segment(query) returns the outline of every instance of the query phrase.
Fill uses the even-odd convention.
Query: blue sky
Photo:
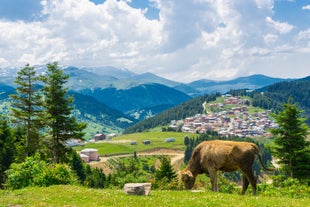
[[[283,1],[283,0],[281,1],[275,1],[274,8],[274,19],[281,22],[288,22],[288,23],[296,26],[301,29],[305,29],[309,28],[310,14],[309,9],[303,9],[304,6],[310,5],[310,1],[308,0],[285,1]]]
[[[263,74],[274,77],[295,78],[310,76],[310,0],[186,0],[51,0],[0,0],[0,67],[21,67],[28,63],[32,65],[43,64],[53,61],[57,61],[63,65],[88,66],[113,66],[121,68],[126,68],[137,73],[151,72],[166,78],[186,82],[201,79],[225,80],[253,74]]]

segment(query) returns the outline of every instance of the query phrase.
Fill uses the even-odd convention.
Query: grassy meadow
[[[127,154],[132,153],[135,151],[139,152],[140,151],[149,150],[159,148],[164,148],[185,150],[184,140],[184,136],[190,136],[188,137],[196,136],[193,134],[174,132],[164,132],[154,131],[152,132],[146,132],[123,135],[114,138],[110,141],[105,141],[93,143],[88,143],[83,146],[75,147],[73,148],[78,151],[87,148],[94,148],[98,150],[99,155],[104,155]],[[175,138],[175,142],[166,143],[164,140],[171,137]],[[144,140],[149,140],[151,143],[147,145],[141,143]],[[132,146],[130,143],[131,141],[135,141],[137,144]]]
[[[288,206],[297,207],[303,207],[310,206],[310,189],[307,185],[302,187],[296,184],[296,185],[280,189],[262,185],[259,188],[259,195],[254,197],[249,190],[245,196],[239,195],[241,189],[238,189],[231,194],[225,193],[215,193],[205,188],[199,191],[175,190],[152,190],[149,196],[130,196],[125,194],[122,189],[114,187],[103,189],[97,189],[74,185],[56,185],[48,187],[28,187],[12,191],[0,189],[0,207],[15,207],[68,206],[72,207],[77,206],[89,207],[87,206],[120,207],[198,207],[202,206],[215,207],[229,207],[233,206],[244,207],[260,207],[264,206],[277,207],[284,207]],[[184,133],[151,131],[147,132],[124,135],[114,138],[110,141],[105,141],[94,143],[88,143],[83,146],[73,148],[78,151],[87,148],[93,148],[98,149],[100,155],[112,155],[133,153],[135,151],[139,152],[159,148],[163,148],[184,150],[184,136],[194,137],[198,135]],[[164,139],[175,137],[175,142],[166,143]],[[146,145],[142,144],[142,140],[150,140],[152,144]],[[131,140],[137,142],[137,145],[130,145]]]
[[[86,206],[123,207],[139,207],[143,206],[150,207],[188,207],[211,206],[218,207],[225,206],[229,207],[233,206],[244,207],[266,206],[281,207],[291,206],[296,207],[304,207],[309,206],[310,198],[304,198],[296,199],[285,197],[254,196],[248,195],[243,196],[235,194],[228,194],[208,192],[201,191],[197,192],[187,191],[163,191],[159,190],[151,191],[150,196],[130,196],[125,194],[122,190],[100,189],[93,189],[77,186],[70,186],[60,185],[40,188],[38,187],[30,187],[13,191],[0,190],[0,207],[13,207],[21,206],[25,207],[29,206],[33,207],[46,206]]]

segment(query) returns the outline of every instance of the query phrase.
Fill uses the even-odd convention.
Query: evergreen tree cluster
[[[5,172],[13,162],[20,163],[24,162],[28,158],[38,154],[43,161],[55,163],[68,163],[72,149],[66,146],[66,141],[73,138],[83,139],[84,133],[81,131],[86,128],[86,123],[79,123],[71,113],[73,109],[73,97],[67,94],[68,90],[64,85],[70,76],[63,74],[63,70],[59,68],[57,62],[47,64],[47,69],[44,75],[37,75],[35,69],[28,64],[18,72],[15,80],[16,88],[16,93],[9,95],[12,100],[11,113],[9,117],[0,117],[0,148],[1,152],[0,165],[0,186],[6,179]]]
[[[11,111],[12,123],[23,132],[18,143],[21,151],[24,153],[24,157],[31,156],[38,152],[43,156],[57,163],[66,161],[68,150],[65,145],[67,140],[74,138],[83,138],[84,133],[81,131],[86,128],[86,123],[78,123],[76,119],[71,114],[73,107],[73,97],[68,94],[68,89],[63,86],[70,76],[64,75],[62,70],[58,67],[57,62],[47,64],[47,69],[44,75],[36,75],[35,69],[28,64],[18,72],[15,82],[17,85],[16,93],[10,96],[13,101]]]

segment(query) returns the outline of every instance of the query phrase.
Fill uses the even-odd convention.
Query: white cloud
[[[11,63],[17,60],[21,62],[27,60],[34,64],[41,64],[56,59],[65,64],[84,64],[86,65],[119,64],[119,58],[115,58],[115,54],[123,54],[120,58],[127,57],[133,58],[145,52],[150,52],[161,42],[160,30],[160,26],[158,22],[154,20],[152,21],[145,18],[141,10],[129,7],[125,2],[120,1],[108,0],[103,4],[95,5],[86,0],[68,0],[64,1],[58,0],[43,1],[44,8],[43,13],[46,17],[45,21],[32,23],[14,22],[1,22],[1,42],[7,46],[14,44],[16,46],[13,52],[6,52],[6,59]],[[130,61],[122,60],[123,64],[130,66]],[[1,47],[2,50],[7,48]]]
[[[58,61],[63,65],[90,66],[112,65],[116,67],[127,68],[138,73],[149,71],[173,80],[188,81],[202,78],[215,79],[228,79],[255,73],[271,74],[272,68],[272,63],[275,62],[275,74],[278,67],[289,70],[296,57],[310,53],[305,49],[305,45],[309,45],[309,30],[298,31],[298,28],[285,22],[280,22],[273,18],[273,0],[253,0],[241,1],[219,0],[151,0],[152,5],[159,10],[159,19],[151,20],[145,17],[145,10],[130,7],[127,0],[107,0],[100,4],[95,4],[85,0],[41,0],[43,8],[41,21],[33,22],[11,21],[0,20],[0,66],[17,65],[21,66],[28,62],[32,65]],[[305,69],[304,65],[296,65],[300,70]],[[279,75],[285,74],[281,71]],[[282,58],[284,53],[286,58]]]
[[[305,10],[310,10],[310,5],[305,5],[307,6],[303,6],[302,9]]]
[[[271,11],[272,11],[274,3],[274,0],[255,0],[257,5],[259,9],[265,8],[270,10]]]
[[[304,40],[302,39],[310,40],[310,28],[304,31],[299,32],[297,36],[298,38],[298,40]]]
[[[279,38],[278,35],[272,34],[268,34],[264,35],[264,40],[267,45],[269,45],[276,42],[278,39]]]
[[[281,22],[275,21],[270,17],[266,17],[266,21],[267,23],[281,34],[285,34],[288,33],[294,29],[294,26],[289,24],[286,22]]]

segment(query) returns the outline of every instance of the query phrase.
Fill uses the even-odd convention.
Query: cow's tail
[[[258,158],[260,163],[262,166],[264,170],[269,171],[275,171],[275,169],[266,167],[263,162],[262,159],[259,147],[255,144],[253,144],[255,151],[256,154]]]

